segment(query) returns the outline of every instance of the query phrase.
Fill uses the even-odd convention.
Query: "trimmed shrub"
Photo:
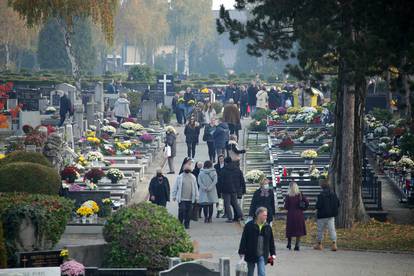
[[[121,267],[125,268],[138,267],[148,268],[151,271],[159,271],[168,268],[168,257],[177,257],[179,253],[188,252],[192,252],[193,248],[190,238],[178,220],[168,213],[166,209],[150,203],[144,202],[121,209],[108,219],[103,231],[104,237],[108,244],[108,253],[106,251],[105,266],[112,267]]]
[[[7,267],[7,249],[6,251],[4,236],[3,225],[4,224],[0,223],[0,269],[8,268]]]
[[[45,166],[51,167],[52,165],[51,164],[45,156],[40,153],[35,152],[15,151],[14,151],[1,160],[0,161],[0,167],[11,163],[22,162],[26,162],[39,164]]]
[[[0,193],[0,215],[2,224],[4,231],[4,236],[9,264],[11,266],[15,265],[15,253],[19,251],[36,250],[50,250],[60,239],[65,230],[68,221],[70,217],[73,207],[73,202],[62,197],[45,195],[20,193]],[[22,243],[20,228],[22,223],[29,223],[34,239],[30,239],[31,235],[27,234],[28,228],[26,228],[25,243]]]
[[[17,162],[4,165],[0,168],[0,192],[25,192],[33,194],[44,194],[57,195],[61,186],[61,177],[55,169],[38,164],[26,162]]]
[[[270,111],[266,109],[258,109],[253,113],[252,117],[253,119],[259,121],[265,119],[267,119],[267,117],[270,113]]]

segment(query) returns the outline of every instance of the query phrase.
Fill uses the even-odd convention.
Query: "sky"
[[[233,8],[234,2],[236,1],[232,0],[213,0],[213,10],[218,10],[223,3],[227,9]]]

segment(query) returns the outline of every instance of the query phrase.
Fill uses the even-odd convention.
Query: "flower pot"
[[[311,163],[312,165],[314,160],[312,159],[305,159],[305,164],[311,165]]]
[[[118,179],[111,179],[111,183],[114,184],[118,183]]]
[[[81,222],[82,224],[86,224],[87,223],[87,219],[86,216],[82,216],[81,218]]]

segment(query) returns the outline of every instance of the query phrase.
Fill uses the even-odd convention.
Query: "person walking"
[[[255,212],[255,220],[249,221],[244,227],[239,247],[238,253],[242,259],[243,259],[247,262],[248,272],[247,276],[253,276],[256,265],[258,271],[257,276],[266,276],[265,267],[267,263],[273,263],[276,258],[276,252],[273,234],[270,225],[266,223],[268,210],[264,207],[259,207]]]
[[[274,215],[276,214],[275,209],[275,200],[273,191],[269,186],[269,181],[266,177],[260,181],[260,187],[254,192],[249,211],[249,217],[255,219],[255,214],[256,210],[260,207],[264,207],[268,210],[267,217],[267,223],[271,225],[273,220]]]
[[[321,193],[318,196],[316,205],[317,215],[317,243],[314,247],[315,250],[323,250],[322,241],[325,228],[328,228],[329,235],[332,242],[331,251],[337,251],[337,238],[335,226],[335,218],[338,214],[338,211],[340,204],[339,200],[335,192],[331,191],[328,181],[324,179],[320,181],[320,185],[322,189]]]
[[[150,201],[154,204],[165,207],[170,200],[170,187],[168,179],[164,176],[163,175],[161,170],[157,170],[156,172],[156,176],[152,178],[149,185],[149,189]]]
[[[197,221],[198,221],[199,218],[201,218],[202,210],[200,207],[199,203],[198,202],[193,204],[193,211],[191,217],[192,220]],[[200,172],[203,167],[203,163],[198,161],[195,163],[194,170],[193,168],[192,173],[195,177],[197,181],[197,188],[200,189],[200,187],[198,181],[198,177]]]
[[[230,99],[228,103],[229,104],[226,104],[223,110],[223,121],[227,123],[229,127],[230,133],[231,134],[236,134],[238,140],[238,135],[239,131],[241,128],[240,117],[240,113],[238,108],[233,99]]]
[[[59,127],[63,126],[64,123],[66,119],[66,116],[69,112],[69,116],[72,116],[73,114],[73,107],[71,102],[66,93],[60,98],[60,111],[59,109],[60,120]]]
[[[197,182],[195,176],[191,173],[192,163],[192,159],[186,157],[183,162],[182,168],[183,172],[178,175],[175,182],[172,192],[172,197],[173,201],[177,201],[179,206],[178,211],[178,218],[181,224],[184,224],[185,229],[189,229],[190,225],[190,220],[192,209],[192,205],[198,201],[199,194],[197,186]]]
[[[182,125],[183,121],[183,115],[182,111],[179,107],[179,103],[178,101],[180,97],[180,95],[178,91],[173,98],[172,101],[172,109],[176,116],[176,118],[178,125]]]
[[[166,128],[165,147],[164,145],[164,159],[161,165],[161,170],[163,169],[167,161],[168,161],[169,171],[167,174],[175,174],[174,163],[174,159],[176,155],[176,139],[177,135],[176,131],[173,127],[169,126]],[[170,153],[166,152],[168,150],[167,146],[168,148],[169,146],[169,152]]]
[[[227,155],[231,158],[232,162],[235,162],[240,168],[240,164],[241,156],[242,154],[246,153],[246,150],[242,149],[239,149],[239,147],[237,141],[237,136],[233,134],[231,135],[230,135],[228,144],[226,150],[227,148]]]
[[[280,106],[280,102],[278,93],[275,87],[273,86],[270,90],[268,94],[268,101],[269,109],[271,110],[275,110]]]
[[[127,95],[123,93],[122,93],[117,100],[114,105],[113,113],[114,115],[117,119],[118,123],[120,123],[125,119],[129,118],[130,114],[131,114],[130,111],[129,105],[130,103],[127,99]]]
[[[245,86],[243,84],[240,88],[240,114],[241,118],[249,116],[248,115],[247,109],[248,105],[248,101],[249,99],[247,91]]]
[[[268,94],[265,86],[263,85],[261,88],[260,92],[259,90],[256,96],[257,100],[256,107],[258,109],[267,109],[268,107]]]
[[[216,112],[211,103],[212,102],[208,102],[204,104],[203,113],[203,114],[205,125],[208,125],[211,121],[212,119],[216,119]]]
[[[205,127],[204,129],[203,140],[204,141],[207,143],[209,158],[210,161],[214,162],[216,155],[215,145],[214,142],[214,138],[213,136],[216,129],[216,121],[214,117],[213,117]]]
[[[246,193],[245,180],[243,174],[239,167],[227,156],[228,161],[225,160],[225,164],[223,169],[220,175],[220,187],[222,195],[224,202],[225,213],[227,214],[227,222],[237,222],[243,219],[243,215],[242,211],[238,202],[238,196]],[[230,206],[233,206],[235,214],[233,218],[233,213]]]
[[[217,174],[213,166],[212,162],[209,160],[204,162],[204,167],[200,171],[198,176],[199,192],[199,203],[201,207],[202,205],[204,216],[204,223],[212,223],[213,205],[218,202],[218,198],[216,186],[218,180],[217,178]]]
[[[300,192],[297,183],[291,182],[289,185],[288,195],[285,198],[285,202],[284,207],[287,211],[286,233],[286,237],[288,241],[287,247],[290,251],[291,249],[292,236],[296,238],[296,241],[294,249],[296,251],[300,251],[300,238],[306,235],[306,228],[304,216],[303,211],[309,206],[309,202],[305,196]]]
[[[218,202],[216,205],[217,212],[216,217],[217,218],[219,218],[221,214],[223,214],[222,218],[228,217],[224,214],[224,202],[222,196],[222,191],[221,187],[222,179],[222,175],[221,173],[224,168],[225,163],[224,160],[225,159],[224,155],[219,155],[218,157],[218,161],[214,166],[214,170],[215,168],[218,178],[218,182],[216,186],[218,195]]]
[[[187,156],[193,158],[195,157],[196,145],[197,145],[199,141],[199,137],[200,129],[199,125],[192,116],[189,120],[189,121],[184,130],[184,134],[186,138],[187,150]]]
[[[226,146],[229,140],[229,129],[228,124],[223,121],[223,119],[220,119],[220,122],[216,128],[215,132],[213,134],[214,143],[216,151],[217,156],[222,155],[226,154],[225,153]]]
[[[253,114],[256,110],[257,97],[256,96],[258,92],[258,89],[255,81],[252,81],[251,85],[249,87],[247,93],[248,91],[248,102],[250,109],[250,114]]]

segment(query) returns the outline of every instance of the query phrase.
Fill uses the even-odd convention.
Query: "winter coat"
[[[204,129],[203,140],[203,141],[210,142],[214,142],[214,138],[213,136],[216,129],[216,126],[212,126],[209,124],[207,124]]]
[[[273,89],[272,88],[268,94],[268,99],[269,109],[274,110],[276,110],[280,105],[281,107],[279,96],[276,90]]]
[[[306,234],[306,228],[304,216],[303,211],[299,206],[301,198],[306,202],[306,205],[309,205],[309,202],[305,196],[301,195],[297,195],[293,197],[286,195],[284,207],[287,211],[286,232],[286,238],[305,236]]]
[[[239,126],[241,125],[240,120],[240,112],[236,104],[226,104],[223,111],[223,121],[229,124],[233,124],[235,126]]]
[[[190,126],[187,124],[185,127],[184,133],[186,137],[186,143],[198,143],[199,141],[199,137],[200,129],[197,123],[196,126],[194,128]]]
[[[257,263],[259,256],[257,256],[257,248],[259,235],[262,235],[264,240],[263,245],[264,259],[266,263],[269,256],[276,255],[275,245],[273,236],[272,229],[269,224],[265,224],[260,231],[259,227],[255,221],[250,221],[245,225],[239,247],[238,255],[244,255],[244,260],[249,263]]]
[[[216,129],[213,135],[215,145],[216,149],[224,149],[226,146],[226,144],[229,140],[229,128],[227,123],[220,123],[216,128]]]
[[[181,202],[182,186],[183,174],[185,174],[185,172],[184,172],[177,176],[172,192],[172,198],[177,200],[178,204],[179,203]],[[188,173],[191,175],[192,179],[192,203],[195,203],[197,200],[198,202],[199,195],[196,178],[192,173]]]
[[[212,118],[216,118],[216,112],[213,108],[211,111],[203,111],[204,121],[204,123],[209,124]]]
[[[234,98],[234,94],[236,93],[236,89],[237,88],[233,87],[228,86],[225,90],[225,102],[228,102],[229,100]]]
[[[262,90],[261,90],[256,94],[257,100],[256,107],[259,108],[267,109],[268,107],[268,93],[266,91]]]
[[[188,93],[186,92],[185,91],[184,96],[185,105],[188,105],[188,102],[191,100],[195,100],[195,98],[192,92]]]
[[[113,111],[116,117],[129,118],[129,117],[131,113],[130,112],[129,106],[130,102],[127,99],[123,98],[118,98],[116,102],[115,103]]]
[[[60,116],[65,116],[68,112],[71,115],[73,115],[73,111],[72,104],[69,98],[65,95],[63,95],[60,99],[60,112],[59,110]]]
[[[240,161],[241,159],[241,154],[247,153],[246,152],[246,151],[238,148],[238,145],[236,141],[229,141],[228,145],[227,146],[228,154],[232,161]]]
[[[255,86],[250,86],[247,91],[248,91],[248,104],[251,106],[256,106],[257,100],[256,95],[258,92],[258,88]]]
[[[198,176],[199,192],[199,203],[202,204],[213,204],[218,202],[218,196],[216,186],[218,180],[216,171],[214,168],[206,169],[202,168]]]
[[[245,92],[240,92],[240,104],[243,105],[247,105],[248,103],[249,97],[247,91],[243,91]]]
[[[149,186],[150,201],[155,204],[160,205],[165,205],[167,201],[168,203],[170,200],[170,188],[168,179],[165,177],[163,177],[163,182],[162,180],[161,184],[156,176],[151,179]],[[151,198],[153,195],[155,198],[153,201]]]
[[[178,105],[178,97],[176,96],[175,95],[172,99],[172,109],[174,113],[179,112]]]
[[[223,193],[229,194],[236,193],[239,195],[244,194],[246,193],[246,189],[245,180],[242,172],[238,166],[233,162],[226,164],[220,174],[220,177],[219,190]]]
[[[176,134],[171,132],[170,132],[166,134],[165,143],[167,145],[171,147],[171,156],[169,157],[175,157],[176,155]]]
[[[264,207],[267,208],[268,212],[268,216],[267,221],[269,224],[273,219],[274,214],[275,216],[275,201],[274,194],[272,189],[267,189],[267,191],[264,190],[264,188],[259,188],[254,192],[249,211],[249,216],[253,218],[255,218],[255,214],[256,210],[260,207]]]
[[[321,193],[318,196],[316,205],[317,213],[317,217],[318,219],[335,217],[338,215],[338,211],[340,204],[339,200],[336,194],[329,189],[323,189]]]

